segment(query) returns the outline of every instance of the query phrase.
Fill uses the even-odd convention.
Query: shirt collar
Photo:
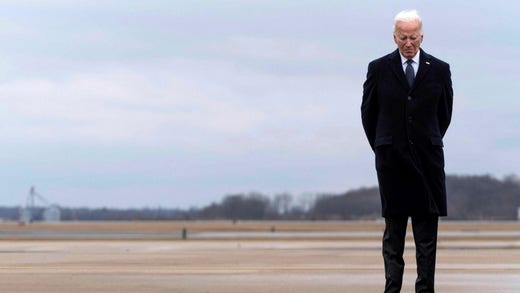
[[[420,49],[417,53],[412,59],[414,63],[419,64],[420,56]],[[406,63],[408,59],[405,57],[400,53],[401,60],[403,65],[406,64]]]

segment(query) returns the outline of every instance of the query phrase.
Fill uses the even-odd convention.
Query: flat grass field
[[[385,224],[380,221],[194,221],[137,222],[75,222],[18,224],[11,222],[0,223],[0,292],[348,292],[359,293],[383,291],[384,275],[381,251],[381,236]],[[520,292],[520,222],[454,222],[440,221],[436,282],[437,292],[488,292],[493,293]],[[414,292],[415,267],[413,238],[409,230],[405,255],[406,266],[403,292]],[[183,228],[187,232],[183,240]]]

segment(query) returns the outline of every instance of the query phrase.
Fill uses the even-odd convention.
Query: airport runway
[[[310,237],[306,239],[300,234],[294,239],[289,237],[273,238],[240,237],[234,234],[218,238],[181,240],[177,239],[89,239],[0,239],[0,292],[7,292],[320,292],[343,292],[364,293],[383,292],[383,268],[378,234],[361,236],[361,232],[375,232],[372,224],[359,223],[355,225],[345,224],[345,228],[359,237]],[[520,225],[511,225],[504,229],[499,226],[488,226],[477,223],[472,226],[444,225],[444,235],[439,242],[437,279],[437,292],[450,293],[505,293],[520,292],[520,237],[515,236]],[[415,275],[413,240],[409,238],[405,254],[406,264],[404,293],[412,292]],[[206,233],[217,233],[220,229],[207,229]],[[220,231],[224,233],[240,233],[235,231]],[[59,225],[58,230],[68,230]],[[133,229],[134,233],[144,233]]]

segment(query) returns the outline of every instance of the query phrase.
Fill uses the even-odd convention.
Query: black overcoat
[[[453,103],[453,93],[450,68],[448,64],[428,54],[421,49],[417,74],[412,87],[408,85],[403,68],[399,51],[396,51],[369,63],[367,77],[363,87],[363,96],[361,108],[362,123],[369,142],[375,154],[375,160],[382,206],[382,217],[409,216],[447,215],[447,204],[444,167],[443,138],[450,123]]]

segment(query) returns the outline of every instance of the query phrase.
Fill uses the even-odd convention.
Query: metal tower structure
[[[31,186],[27,197],[26,202],[25,208],[21,208],[20,219],[21,222],[26,223],[33,222],[35,217],[35,213],[38,207],[39,202],[44,209],[43,214],[43,221],[60,221],[60,211],[58,205],[49,203],[47,199],[37,192],[36,191],[34,186]]]

